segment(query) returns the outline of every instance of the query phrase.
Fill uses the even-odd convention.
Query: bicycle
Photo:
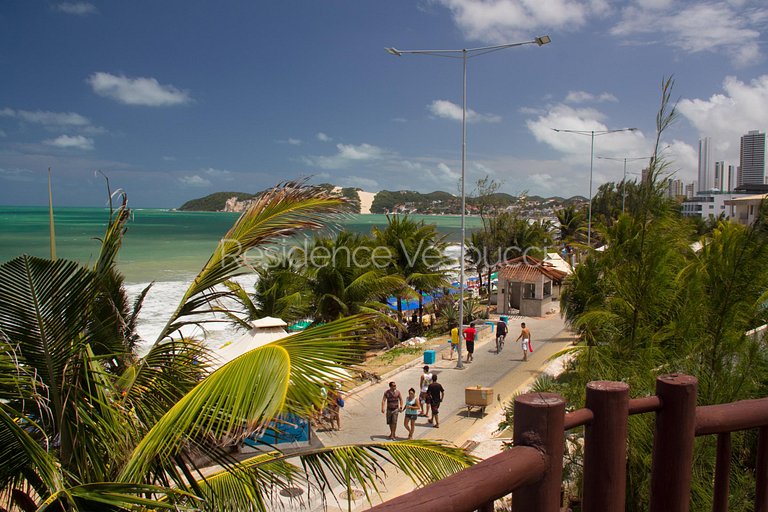
[[[496,338],[496,348],[497,354],[501,352],[503,348],[506,334],[502,335],[497,335]]]

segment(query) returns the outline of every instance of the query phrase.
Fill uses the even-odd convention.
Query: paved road
[[[572,339],[557,311],[544,317],[536,318],[512,317],[506,344],[501,354],[496,354],[494,336],[489,326],[482,330],[474,354],[474,361],[465,365],[464,369],[456,369],[456,360],[447,360],[449,349],[444,350],[431,367],[445,389],[445,400],[440,407],[440,429],[432,428],[423,417],[418,417],[414,438],[445,440],[459,446],[470,440],[480,443],[491,439],[500,419],[501,404],[507,401],[520,389],[539,375],[552,356],[568,346]],[[383,378],[380,383],[350,393],[345,398],[340,431],[317,432],[317,436],[324,446],[386,441],[389,429],[381,412],[381,401],[389,380],[395,381],[405,398],[409,386],[418,391],[419,377],[422,373],[422,361],[417,359],[393,375]],[[464,388],[477,385],[491,387],[502,400],[487,408],[482,419],[477,409],[468,416],[465,405]],[[383,499],[391,498],[413,489],[413,484],[398,473],[389,469]],[[529,355],[529,362],[523,362],[520,344],[512,342],[519,333],[519,323],[524,320],[532,333],[534,353]],[[361,510],[369,507],[363,499],[353,503],[351,510]],[[397,433],[402,439],[408,436],[403,426],[401,413]],[[327,511],[348,510],[347,503],[340,509],[336,508],[336,504],[331,498]],[[332,490],[337,496],[344,490],[340,488]],[[495,445],[490,448],[492,454],[498,451]],[[487,455],[472,452],[481,458]]]

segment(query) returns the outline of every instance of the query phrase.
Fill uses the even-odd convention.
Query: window
[[[543,288],[543,297],[546,297],[551,296],[552,292],[552,285],[551,281],[548,281],[544,283]]]
[[[523,298],[526,299],[534,299],[535,297],[535,284],[529,283],[525,283],[523,289]]]

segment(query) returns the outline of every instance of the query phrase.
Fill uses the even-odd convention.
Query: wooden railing
[[[530,393],[516,397],[514,404],[514,447],[450,477],[372,508],[376,512],[440,511],[445,512],[493,512],[495,500],[511,494],[514,512],[559,512],[561,508],[561,490],[564,431],[585,425],[582,506],[583,512],[620,512],[625,510],[628,415],[654,412],[656,417],[651,475],[650,512],[688,512],[690,499],[694,440],[696,436],[717,435],[713,512],[724,512],[728,510],[731,432],[759,428],[756,467],[755,512],[768,512],[768,398],[697,407],[697,380],[689,375],[673,374],[657,377],[656,396],[629,399],[629,385],[621,382],[599,381],[587,384],[586,407],[566,414],[564,398],[553,393]]]

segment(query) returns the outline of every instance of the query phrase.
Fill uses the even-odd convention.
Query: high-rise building
[[[737,166],[732,165],[728,165],[727,182],[727,191],[732,192],[736,188],[737,184]]]
[[[765,133],[761,133],[757,130],[754,130],[741,137],[740,152],[740,163],[741,175],[739,184],[765,184],[765,150],[766,140]]]
[[[685,185],[685,197],[690,198],[694,197],[697,187],[696,181],[691,183]]]
[[[725,188],[725,184],[726,180],[725,175],[725,162],[721,161],[716,161],[714,169],[714,189],[723,192]]]
[[[669,197],[676,198],[676,197],[684,195],[684,187],[683,182],[679,179],[670,179],[668,185],[668,193]]]
[[[711,148],[711,140],[709,136],[699,140],[698,179],[698,191],[707,191],[714,188],[714,175],[712,167]]]

